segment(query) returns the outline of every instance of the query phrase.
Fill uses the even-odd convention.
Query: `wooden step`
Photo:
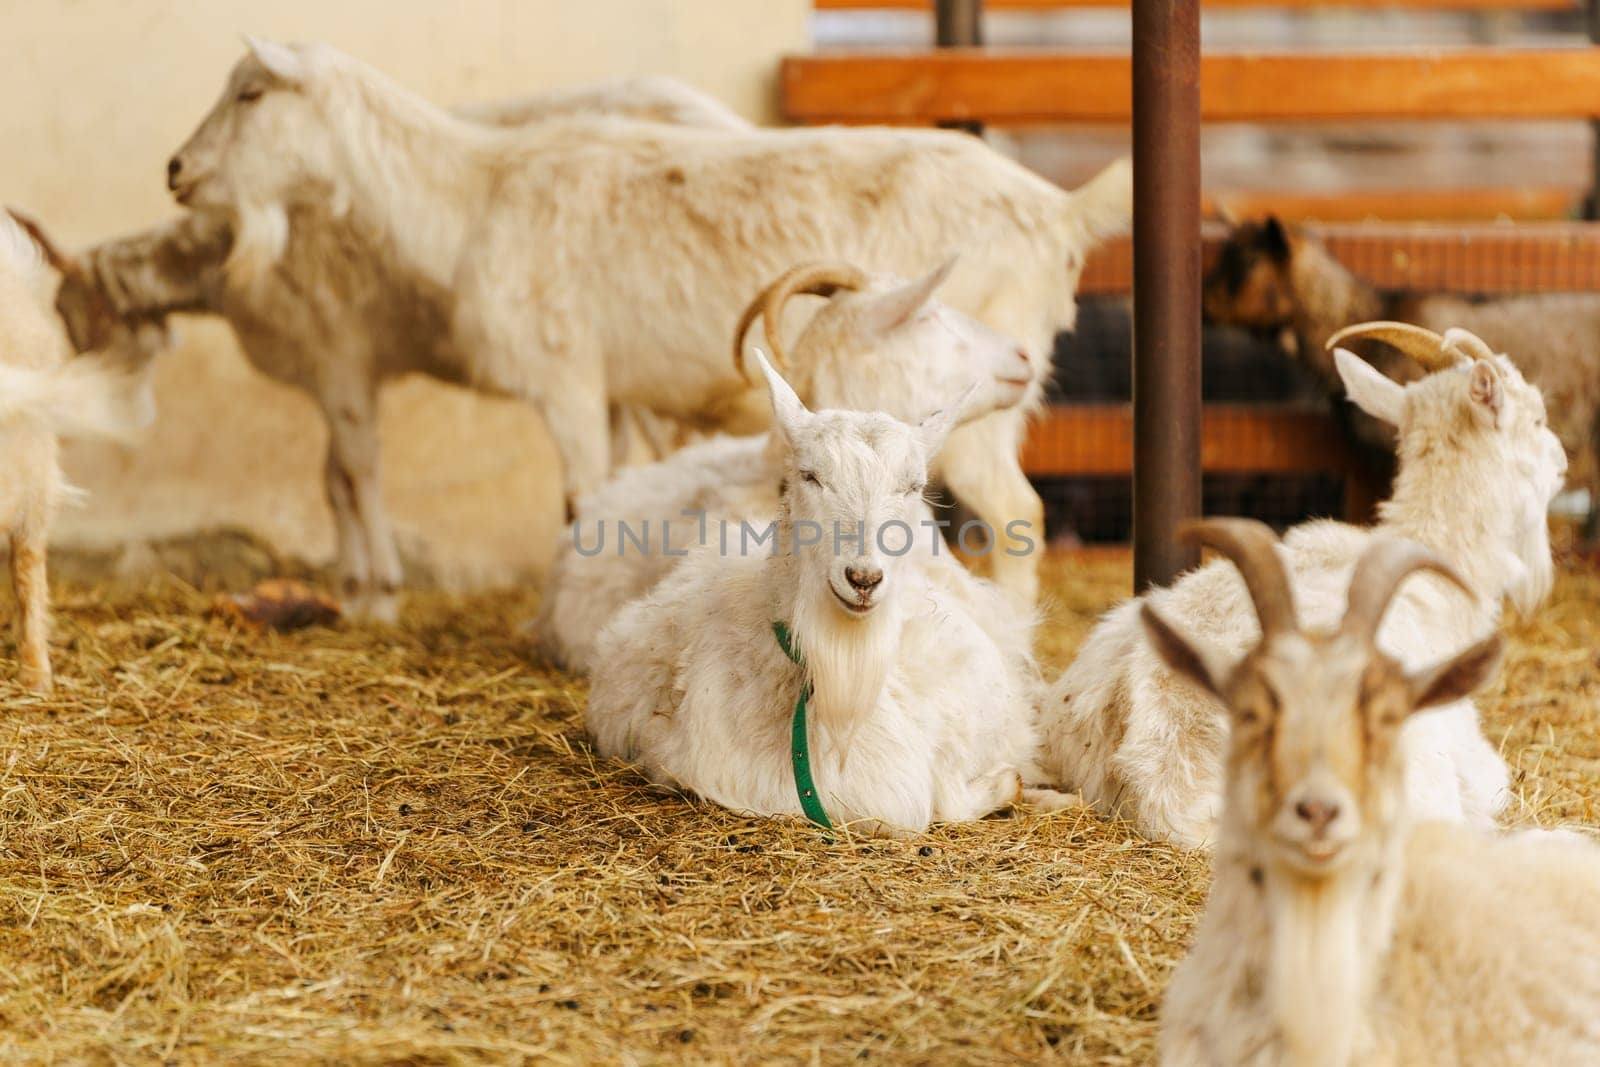
[[[1306,231],[1319,237],[1339,262],[1373,285],[1386,290],[1475,294],[1531,292],[1600,292],[1600,223],[1557,223],[1446,225],[1380,225],[1376,224],[1307,226]],[[1079,287],[1080,294],[1116,295],[1132,291],[1132,244],[1125,239],[1109,243],[1091,254]],[[1205,260],[1208,267],[1226,228],[1210,223],[1205,229]]]
[[[1345,476],[1359,467],[1341,432],[1326,413],[1306,409],[1257,405],[1207,405],[1203,415],[1201,454],[1202,470],[1208,473],[1264,473],[1297,474],[1327,472]],[[1126,476],[1132,473],[1133,421],[1131,405],[1052,405],[1031,427],[1022,454],[1023,469],[1032,477],[1087,476]]]
[[[1356,52],[1209,53],[1201,58],[1202,119],[1211,122],[1331,121],[1476,118],[1586,118],[1600,116],[1600,48],[1470,48]],[[783,107],[788,118],[797,122],[921,124],[945,121],[980,121],[1008,125],[1055,123],[1125,123],[1131,120],[1131,64],[1126,54],[976,49],[826,54],[785,58],[782,67]]]
[[[1207,214],[1223,209],[1239,219],[1275,215],[1287,221],[1313,221],[1343,223],[1366,221],[1399,222],[1478,222],[1505,219],[1520,221],[1556,221],[1576,218],[1581,209],[1584,191],[1574,186],[1531,186],[1498,188],[1353,189],[1334,192],[1298,192],[1271,190],[1215,191],[1204,197]]]

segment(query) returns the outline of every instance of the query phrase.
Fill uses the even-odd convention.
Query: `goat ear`
[[[888,332],[904,324],[933,298],[934,293],[944,283],[955,266],[959,256],[953,256],[932,272],[917,280],[898,287],[873,299],[868,312],[870,325],[880,332]]]
[[[810,419],[811,414],[784,378],[773,368],[766,355],[758,346],[751,349],[767,382],[774,415],[775,424],[786,441],[793,442],[796,432]]]
[[[1186,638],[1167,622],[1147,601],[1141,606],[1140,618],[1148,641],[1165,665],[1173,672],[1221,699],[1223,686],[1234,665],[1220,653],[1205,643]]]
[[[1505,400],[1505,384],[1499,369],[1492,363],[1485,360],[1476,360],[1469,371],[1469,396],[1476,409],[1498,426]]]
[[[307,71],[305,62],[296,50],[284,44],[246,34],[244,40],[248,48],[259,62],[275,77],[289,84],[299,84],[305,79]]]
[[[1286,262],[1291,256],[1291,243],[1286,229],[1277,215],[1267,215],[1263,222],[1261,230],[1262,247],[1271,256],[1280,262]]]
[[[1478,691],[1492,679],[1500,667],[1504,651],[1504,638],[1497,632],[1448,660],[1407,675],[1414,710],[1422,710],[1463,699]]]
[[[1385,376],[1364,360],[1345,349],[1335,348],[1334,353],[1335,366],[1344,385],[1348,399],[1366,413],[1392,425],[1398,425],[1403,407],[1404,387]]]

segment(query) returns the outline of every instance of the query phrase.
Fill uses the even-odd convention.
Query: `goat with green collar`
[[[918,522],[928,462],[956,420],[957,405],[913,426],[881,413],[807,410],[786,382],[760,357],[770,391],[783,472],[778,517],[759,548],[750,543],[699,547],[651,592],[627,605],[599,637],[586,723],[601,754],[634,762],[654,781],[689,791],[735,810],[771,815],[794,814],[882,833],[917,832],[934,822],[973,820],[1026,798],[1044,807],[1071,803],[1067,795],[1023,788],[1035,782],[1037,673],[1023,668],[988,635],[973,605],[985,596],[1003,606],[1004,593],[969,574],[930,576],[904,538],[935,536]],[[809,770],[813,797],[806,796],[801,766]],[[948,582],[971,583],[956,596]]]

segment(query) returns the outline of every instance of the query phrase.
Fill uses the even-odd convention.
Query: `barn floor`
[[[206,617],[209,597],[173,580],[59,592],[56,698],[39,703],[6,686],[0,730],[0,1063],[724,1063],[729,1062],[1144,1062],[1151,1053],[1159,995],[1203,898],[1207,866],[1080,812],[993,819],[907,842],[826,842],[802,823],[756,822],[648,788],[625,769],[595,763],[580,731],[581,685],[526,665],[515,646],[515,624],[533,612],[532,595],[415,596],[401,626],[248,637]],[[1486,702],[1490,729],[1517,769],[1518,821],[1600,823],[1600,572],[1568,570],[1537,622],[1516,626],[1509,668]],[[1127,583],[1125,557],[1050,561],[1054,616],[1042,639],[1053,670]]]

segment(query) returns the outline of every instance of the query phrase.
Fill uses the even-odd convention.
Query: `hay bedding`
[[[1080,812],[990,820],[903,842],[824,841],[801,823],[753,821],[647,787],[625,769],[596,763],[580,734],[581,685],[524,664],[511,635],[535,605],[527,595],[413,597],[402,626],[245,636],[205,617],[209,597],[174,581],[62,592],[57,621],[59,696],[41,703],[9,688],[0,739],[0,1063],[300,1063],[1143,1062],[1151,1053],[1159,994],[1204,897],[1205,865]],[[1523,819],[1597,821],[1600,577],[1567,574],[1540,620],[1518,630],[1506,679],[1489,698],[1490,725],[1517,767]],[[1045,656],[1058,664],[1127,581],[1125,561],[1052,564],[1057,617],[1044,636]]]

